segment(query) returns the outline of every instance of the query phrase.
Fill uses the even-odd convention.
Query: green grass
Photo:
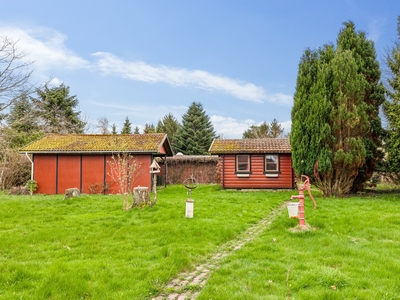
[[[14,196],[0,195],[0,298],[9,299],[148,299],[157,294],[169,280],[184,270],[191,270],[198,263],[203,261],[223,243],[234,238],[245,229],[265,216],[272,209],[289,198],[290,192],[249,192],[225,191],[216,186],[199,186],[193,193],[192,197],[196,200],[193,219],[184,218],[186,191],[183,186],[170,186],[158,192],[157,203],[153,208],[137,209],[122,211],[122,196],[84,195],[78,198],[63,200],[63,195],[45,196]]]
[[[306,221],[315,230],[304,232],[295,232],[291,230],[298,224],[297,220],[290,219],[283,213],[266,231],[250,244],[228,257],[222,267],[212,275],[198,299],[400,299],[400,194],[383,193],[370,196],[328,199],[317,197],[318,209],[314,211],[310,200],[306,196]]]
[[[158,203],[152,208],[122,211],[122,196],[84,196],[63,201],[63,195],[47,196],[14,196],[0,195],[0,299],[150,299],[163,289],[166,283],[183,271],[192,271],[196,264],[203,262],[224,243],[235,238],[247,228],[258,221],[297,192],[248,192],[221,190],[218,186],[200,186],[192,192],[195,200],[194,219],[185,218],[185,200],[188,196],[182,185],[168,187],[158,192]],[[257,238],[225,259],[221,267],[212,275],[197,299],[400,299],[400,195],[397,191],[385,192],[378,189],[377,193],[355,197],[325,199],[317,191],[313,191],[319,208],[314,212],[311,201],[306,194],[306,220],[313,230],[304,232],[292,232],[299,220],[289,218],[285,209]]]

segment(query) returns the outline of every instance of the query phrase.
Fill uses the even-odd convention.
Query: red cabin
[[[151,188],[153,177],[150,173],[150,166],[154,158],[158,157],[165,158],[173,155],[172,149],[166,134],[130,134],[124,135],[120,134],[112,135],[86,134],[49,134],[35,141],[20,149],[20,153],[32,154],[33,179],[37,181],[38,186],[37,193],[46,194],[63,194],[67,188],[78,188],[83,193],[96,193],[113,194],[121,192],[120,181],[115,180],[115,162],[123,156],[133,158],[128,164],[136,163],[137,168],[126,181],[130,188],[134,186],[143,186]],[[167,177],[167,172],[163,169],[163,174]]]
[[[219,155],[220,159],[220,177],[221,187],[228,189],[290,189],[295,188],[295,180],[291,157],[291,150],[289,140],[285,138],[267,138],[265,139],[215,139],[210,147],[209,152],[214,155]]]

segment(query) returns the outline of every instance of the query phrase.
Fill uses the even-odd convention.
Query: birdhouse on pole
[[[154,174],[156,173],[160,173],[160,167],[158,163],[157,163],[155,159],[153,159],[153,161],[151,165],[150,166],[150,173]]]

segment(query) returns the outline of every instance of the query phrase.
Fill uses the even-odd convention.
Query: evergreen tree
[[[111,127],[111,134],[117,134],[117,128],[115,123],[113,123]]]
[[[159,133],[165,133],[165,128],[161,120],[159,120],[156,127],[156,132]]]
[[[385,100],[385,89],[380,80],[381,74],[379,63],[376,57],[376,53],[373,42],[367,39],[364,32],[357,32],[353,22],[347,22],[344,29],[340,32],[337,43],[337,49],[343,51],[347,50],[351,51],[358,67],[357,72],[363,76],[365,85],[363,93],[363,101],[367,108],[368,129],[366,133],[363,137],[364,145],[366,152],[365,163],[359,168],[357,176],[353,183],[352,191],[356,192],[363,189],[365,182],[371,178],[376,166],[383,158],[382,145],[383,127],[382,129],[381,119],[379,115],[380,109]]]
[[[281,137],[284,131],[284,130],[281,125],[282,124],[279,124],[277,120],[274,118],[272,122],[271,120],[270,127],[270,137],[273,138],[277,138]]]
[[[11,106],[9,114],[7,116],[6,120],[9,127],[19,132],[24,132],[29,133],[39,131],[39,127],[35,113],[33,105],[28,96],[24,93],[14,101]]]
[[[324,77],[320,74],[324,60],[329,61],[334,52],[331,46],[326,46],[316,51],[308,49],[305,51],[300,61],[293,107],[291,112],[292,116],[292,128],[290,137],[293,165],[296,172],[299,176],[302,174],[313,175],[314,165],[318,159],[319,172],[328,172],[332,171],[331,161],[332,151],[330,146],[332,138],[330,125],[327,121],[331,119],[332,105],[325,94],[324,85],[321,79]]]
[[[316,183],[326,196],[347,194],[352,189],[357,189],[368,177],[380,155],[378,150],[380,130],[380,120],[377,112],[382,101],[382,89],[379,83],[379,65],[376,61],[373,43],[366,40],[364,32],[355,32],[355,25],[348,21],[338,35],[338,45],[336,50],[332,45],[327,45],[316,51],[306,50],[300,62],[293,108],[292,113],[292,129],[290,137],[292,149],[293,165],[297,174],[313,175]]]
[[[46,83],[42,88],[36,88],[37,98],[31,98],[32,102],[34,103],[39,121],[39,125],[44,132],[49,133],[83,133],[86,123],[80,119],[80,112],[75,110],[79,103],[76,96],[70,96],[69,93],[70,88],[62,83],[59,86],[51,87]]]
[[[140,130],[138,126],[136,126],[134,130],[134,134],[140,134],[139,130]]]
[[[155,133],[156,131],[156,130],[153,124],[150,124],[146,123],[145,126],[144,131],[143,129],[144,134]]]
[[[123,124],[123,127],[121,131],[121,134],[131,134],[132,132],[131,125],[132,125],[130,121],[129,120],[128,116],[127,116]]]
[[[211,144],[216,135],[212,124],[209,118],[206,114],[201,103],[193,102],[186,113],[182,116],[182,126],[178,130],[175,136],[174,152],[181,152],[186,155],[200,155],[207,154]]]
[[[388,99],[384,105],[384,112],[388,125],[388,132],[386,140],[386,150],[388,154],[387,159],[388,166],[390,172],[400,173],[400,17],[399,15],[397,26],[397,39],[394,45],[386,55],[386,63],[390,72],[390,76],[387,80],[388,87],[387,92]]]
[[[157,125],[156,132],[161,133],[166,133],[172,145],[173,144],[175,143],[175,135],[179,129],[180,125],[178,121],[173,115],[174,114],[169,113],[169,114],[164,116],[162,120],[159,120],[158,124]]]
[[[32,103],[28,97],[24,92],[21,96],[12,103],[11,107],[6,119],[8,127],[3,127],[3,132],[8,138],[2,137],[8,140],[10,148],[17,148],[22,146],[42,136],[44,133],[40,130]]]

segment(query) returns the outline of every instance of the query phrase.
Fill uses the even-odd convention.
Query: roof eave
[[[101,150],[97,151],[90,150],[92,151],[28,151],[20,150],[18,151],[22,154],[26,153],[31,154],[113,154],[122,153],[143,154],[163,155],[165,154],[158,151],[133,151],[129,150],[119,151],[105,151]]]
[[[165,134],[164,137],[161,142],[158,148],[158,154],[161,155],[174,156],[174,152],[173,151],[172,146],[168,138],[167,134]],[[166,152],[170,152],[165,154],[160,151],[163,146],[163,145],[167,144],[168,148],[167,150],[166,147],[164,147],[166,151]]]
[[[219,155],[236,154],[277,154],[291,154],[291,151],[269,151],[271,150],[263,151],[248,151],[242,150],[244,151],[222,151],[210,152],[212,156],[213,155]]]

